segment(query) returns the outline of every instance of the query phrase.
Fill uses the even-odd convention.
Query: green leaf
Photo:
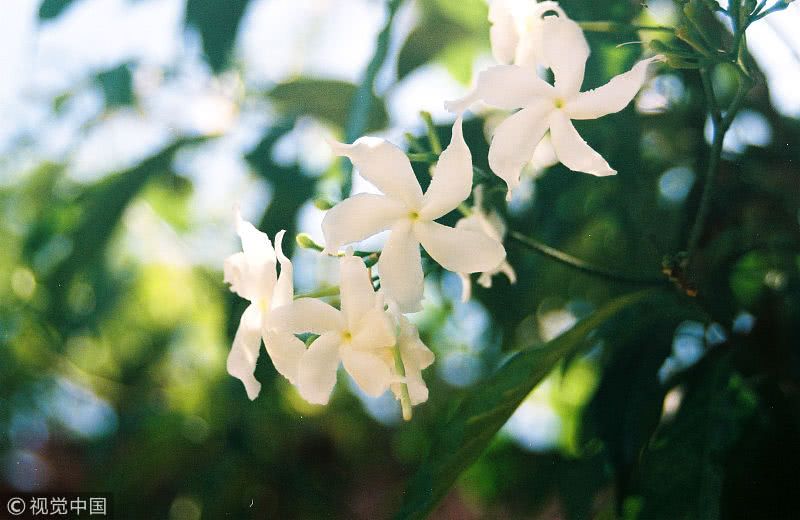
[[[202,39],[203,49],[207,60],[213,71],[219,72],[225,69],[229,63],[231,51],[236,38],[241,19],[250,0],[187,0],[185,19],[187,25],[196,28],[199,32]]]
[[[334,80],[300,78],[289,82],[278,85],[270,91],[269,95],[279,106],[286,113],[311,115],[339,127],[343,128],[347,119],[351,103],[357,91],[357,87],[350,83]],[[388,123],[388,115],[383,101],[372,93],[371,106],[366,132],[373,131],[386,127]]]
[[[397,69],[398,80],[405,78],[410,72],[423,65],[434,60],[439,56],[450,46],[462,40],[468,36],[469,32],[461,26],[444,18],[425,20],[411,31],[399,53]]]
[[[436,431],[431,450],[425,461],[411,480],[398,519],[424,518],[445,495],[461,473],[471,465],[484,451],[494,436],[535,386],[550,373],[554,366],[566,356],[582,348],[590,334],[624,310],[639,304],[654,296],[664,297],[662,291],[644,291],[626,295],[615,299],[559,337],[539,347],[526,349],[516,353],[489,378],[469,391],[456,409]]]
[[[639,471],[639,494],[626,503],[627,517],[655,520],[664,519],[684,519],[713,520],[720,517],[720,501],[723,477],[723,466],[727,452],[736,442],[746,421],[757,408],[757,395],[731,367],[728,352],[721,356],[708,357],[694,370],[686,384],[680,407],[675,417],[663,424],[653,437],[642,455]]]
[[[41,4],[39,9],[38,16],[41,21],[49,21],[58,17],[72,4],[73,0],[44,0]]]
[[[113,108],[132,104],[134,100],[133,83],[131,68],[130,64],[122,64],[111,69],[101,72],[96,75],[96,80],[103,92],[107,108]]]

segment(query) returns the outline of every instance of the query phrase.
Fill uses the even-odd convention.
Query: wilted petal
[[[402,312],[416,312],[421,310],[421,300],[423,296],[423,274],[418,241],[411,232],[411,225],[409,221],[400,221],[393,227],[384,247],[377,265],[380,274],[381,286],[384,293],[399,306]]]
[[[471,192],[473,175],[471,153],[464,140],[462,129],[462,118],[458,116],[453,126],[451,142],[447,148],[441,154],[430,184],[424,196],[422,208],[419,213],[424,219],[435,220],[455,209],[459,204],[468,198]]]
[[[554,110],[554,105],[548,100],[539,100],[507,118],[496,129],[490,145],[488,159],[492,171],[507,183],[510,198],[512,190],[519,185],[520,173],[523,167],[530,161],[537,146],[547,131],[548,125],[548,114]]]
[[[568,99],[575,95],[579,92],[583,81],[586,62],[590,53],[589,47],[582,30],[575,21],[563,16],[545,18],[540,25],[543,43],[544,65],[552,70],[555,78],[555,88],[563,98]]]
[[[284,254],[282,250],[282,241],[286,230],[282,230],[275,235],[275,252],[281,268],[279,276],[273,292],[271,303],[271,308],[276,308],[291,303],[293,299],[293,267],[290,260]]]
[[[422,377],[422,370],[434,363],[434,355],[420,339],[417,329],[403,316],[399,317],[400,335],[398,342],[406,376],[406,381],[412,405],[417,405],[428,400],[428,389]],[[399,391],[399,385],[392,385],[396,395]]]
[[[331,330],[339,331],[343,330],[345,325],[342,313],[330,305],[320,300],[312,298],[300,298],[289,304],[272,310],[268,317],[270,329],[275,329],[295,334],[306,333],[323,334]]]
[[[492,106],[504,109],[514,109],[526,106],[541,98],[554,99],[555,93],[553,87],[539,77],[535,68],[510,65],[501,65],[489,68],[479,73],[476,85],[472,91],[462,99],[445,102],[446,109],[451,112],[460,113],[467,109],[474,102],[481,100]]]
[[[353,336],[352,343],[356,349],[361,350],[379,349],[393,346],[396,341],[394,326],[385,311],[381,308],[374,307],[370,310],[356,323],[352,329]]]
[[[627,106],[633,99],[639,91],[647,78],[647,69],[649,64],[662,59],[661,55],[640,61],[628,72],[615,76],[607,83],[599,88],[580,93],[565,105],[564,110],[571,119],[595,119],[605,115],[618,112]]]
[[[233,343],[232,348],[227,359],[227,370],[230,375],[241,380],[245,387],[248,397],[252,400],[256,398],[260,392],[261,384],[255,379],[254,374],[261,343],[261,327],[262,323],[261,312],[258,305],[252,304],[243,312]]]
[[[347,156],[351,160],[361,176],[370,182],[389,197],[403,202],[410,208],[418,208],[422,198],[421,188],[414,174],[409,160],[403,151],[386,140],[374,137],[361,137],[350,145],[333,142],[331,146],[336,154]]]
[[[322,335],[313,342],[303,355],[300,361],[297,384],[300,395],[307,401],[314,404],[327,404],[332,390],[336,382],[336,372],[340,361],[339,352],[341,337],[340,332],[329,332]]]
[[[384,356],[374,353],[361,351],[351,348],[343,347],[341,354],[342,363],[346,371],[350,374],[361,389],[368,395],[375,397],[379,396],[388,389],[392,376],[389,366]]]
[[[557,156],[564,165],[573,170],[598,176],[616,175],[616,170],[612,169],[601,155],[590,147],[578,133],[564,111],[557,110],[550,115],[550,125],[551,139]]]
[[[360,241],[387,229],[398,219],[407,216],[409,211],[403,204],[382,195],[363,193],[345,199],[327,212],[321,224],[326,243],[326,252],[333,253],[346,244]]]
[[[519,41],[519,36],[508,0],[495,0],[489,5],[488,19],[491,24],[490,35],[491,47],[493,55],[498,62],[506,64],[511,63],[514,59]]]
[[[506,253],[502,244],[481,232],[452,228],[433,222],[418,221],[414,226],[414,234],[425,249],[435,261],[448,270],[461,273],[467,273],[489,271],[497,267],[504,260]]]
[[[361,258],[350,255],[343,257],[340,261],[340,291],[341,309],[347,322],[347,326],[352,329],[362,317],[375,307],[376,296],[368,270]]]
[[[277,371],[292,383],[297,385],[299,368],[301,360],[306,350],[304,343],[292,334],[286,331],[268,330],[264,330],[263,335],[266,349]]]

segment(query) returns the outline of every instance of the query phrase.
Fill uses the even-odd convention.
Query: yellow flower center
[[[560,109],[564,107],[565,103],[565,101],[561,98],[557,98],[554,100],[554,104],[557,109]]]
[[[346,330],[341,333],[341,337],[343,342],[350,342],[352,339],[352,333],[348,330]]]
[[[408,217],[413,221],[418,220],[420,216],[418,212],[416,211],[410,211]]]

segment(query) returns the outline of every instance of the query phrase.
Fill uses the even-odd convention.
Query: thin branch
[[[508,238],[525,247],[565,265],[585,273],[614,281],[640,285],[665,285],[669,283],[665,277],[661,276],[632,275],[624,273],[620,273],[604,267],[598,266],[577,258],[516,231],[509,231]]]
[[[623,23],[607,21],[585,21],[577,23],[584,31],[593,32],[603,32],[638,31],[648,31],[674,33],[675,31],[674,27],[664,26],[635,25]]]

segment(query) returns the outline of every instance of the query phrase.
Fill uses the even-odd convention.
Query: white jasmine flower
[[[497,127],[490,146],[489,161],[492,170],[507,183],[510,192],[519,185],[520,171],[531,159],[538,144],[549,130],[552,144],[558,160],[572,170],[599,176],[613,175],[617,172],[581,138],[570,120],[594,119],[622,110],[634,97],[645,81],[647,65],[663,57],[658,56],[640,61],[629,71],[613,78],[606,84],[596,89],[580,92],[585,67],[590,51],[582,30],[575,22],[563,16],[544,18],[538,26],[543,38],[543,59],[541,64],[550,68],[556,79],[552,86],[537,76],[535,68],[526,66],[504,65],[492,67],[480,73],[475,88],[463,99],[445,104],[449,111],[462,112],[475,101],[482,100],[491,105],[505,109],[521,108]]]
[[[383,298],[374,292],[368,270],[360,258],[348,254],[340,260],[340,281],[341,311],[318,299],[300,298],[289,305],[275,311],[273,315],[276,322],[280,322],[283,330],[277,333],[267,332],[267,341],[283,345],[284,350],[304,349],[293,380],[303,398],[313,404],[327,404],[332,390],[336,382],[336,373],[340,361],[359,386],[370,396],[380,396],[395,379],[390,368],[393,359],[391,349],[396,341],[394,327],[384,309]],[[292,334],[310,333],[319,335],[306,350],[301,341]]]
[[[490,32],[491,47],[494,56],[497,61],[504,64],[514,64],[524,66],[535,66],[541,64],[543,60],[542,51],[543,44],[540,26],[546,13],[552,12],[562,17],[567,17],[557,2],[553,1],[536,2],[531,0],[495,0],[490,4],[488,18],[492,26]]]
[[[285,230],[276,234],[274,250],[266,234],[258,230],[250,223],[244,220],[237,210],[237,232],[241,239],[243,251],[229,256],[224,263],[224,282],[229,283],[232,291],[251,302],[242,315],[227,361],[227,369],[229,374],[241,380],[251,401],[259,395],[261,385],[253,376],[263,335],[270,326],[270,315],[272,310],[291,302],[293,298],[292,263],[282,254],[281,243]],[[283,348],[265,341],[265,346],[277,370],[288,378],[296,371],[296,366],[302,351],[295,348]],[[277,261],[281,265],[280,277],[277,276]]]
[[[465,229],[483,233],[495,240],[502,243],[506,233],[506,226],[501,217],[495,212],[487,213],[483,208],[483,197],[482,187],[478,186],[475,190],[474,197],[474,205],[470,215],[459,220],[456,225],[456,229]],[[490,288],[492,284],[492,277],[499,273],[505,274],[511,284],[516,283],[516,273],[506,259],[493,269],[481,273],[478,279],[478,283],[485,288]],[[458,273],[462,283],[462,301],[466,303],[471,297],[471,281],[468,273]]]
[[[322,223],[327,252],[333,253],[345,244],[360,241],[384,230],[391,230],[377,265],[380,275],[382,288],[389,299],[397,303],[402,312],[420,311],[423,292],[423,274],[419,249],[420,243],[432,258],[447,270],[467,273],[491,270],[502,262],[506,254],[502,245],[484,234],[465,229],[456,229],[434,222],[456,208],[471,193],[472,177],[471,155],[463,138],[460,116],[453,125],[453,136],[448,147],[441,155],[428,190],[424,195],[404,152],[387,141],[365,136],[350,145],[336,143],[332,145],[336,153],[349,157],[361,175],[381,190],[383,195],[362,193],[346,199],[327,212]]]
[[[428,389],[422,375],[422,371],[434,362],[435,356],[421,340],[417,329],[405,316],[398,312],[393,312],[399,331],[397,342],[404,368],[405,378],[398,378],[398,382],[392,383],[391,388],[397,399],[401,399],[402,382],[406,383],[411,403],[414,407],[428,400]]]

